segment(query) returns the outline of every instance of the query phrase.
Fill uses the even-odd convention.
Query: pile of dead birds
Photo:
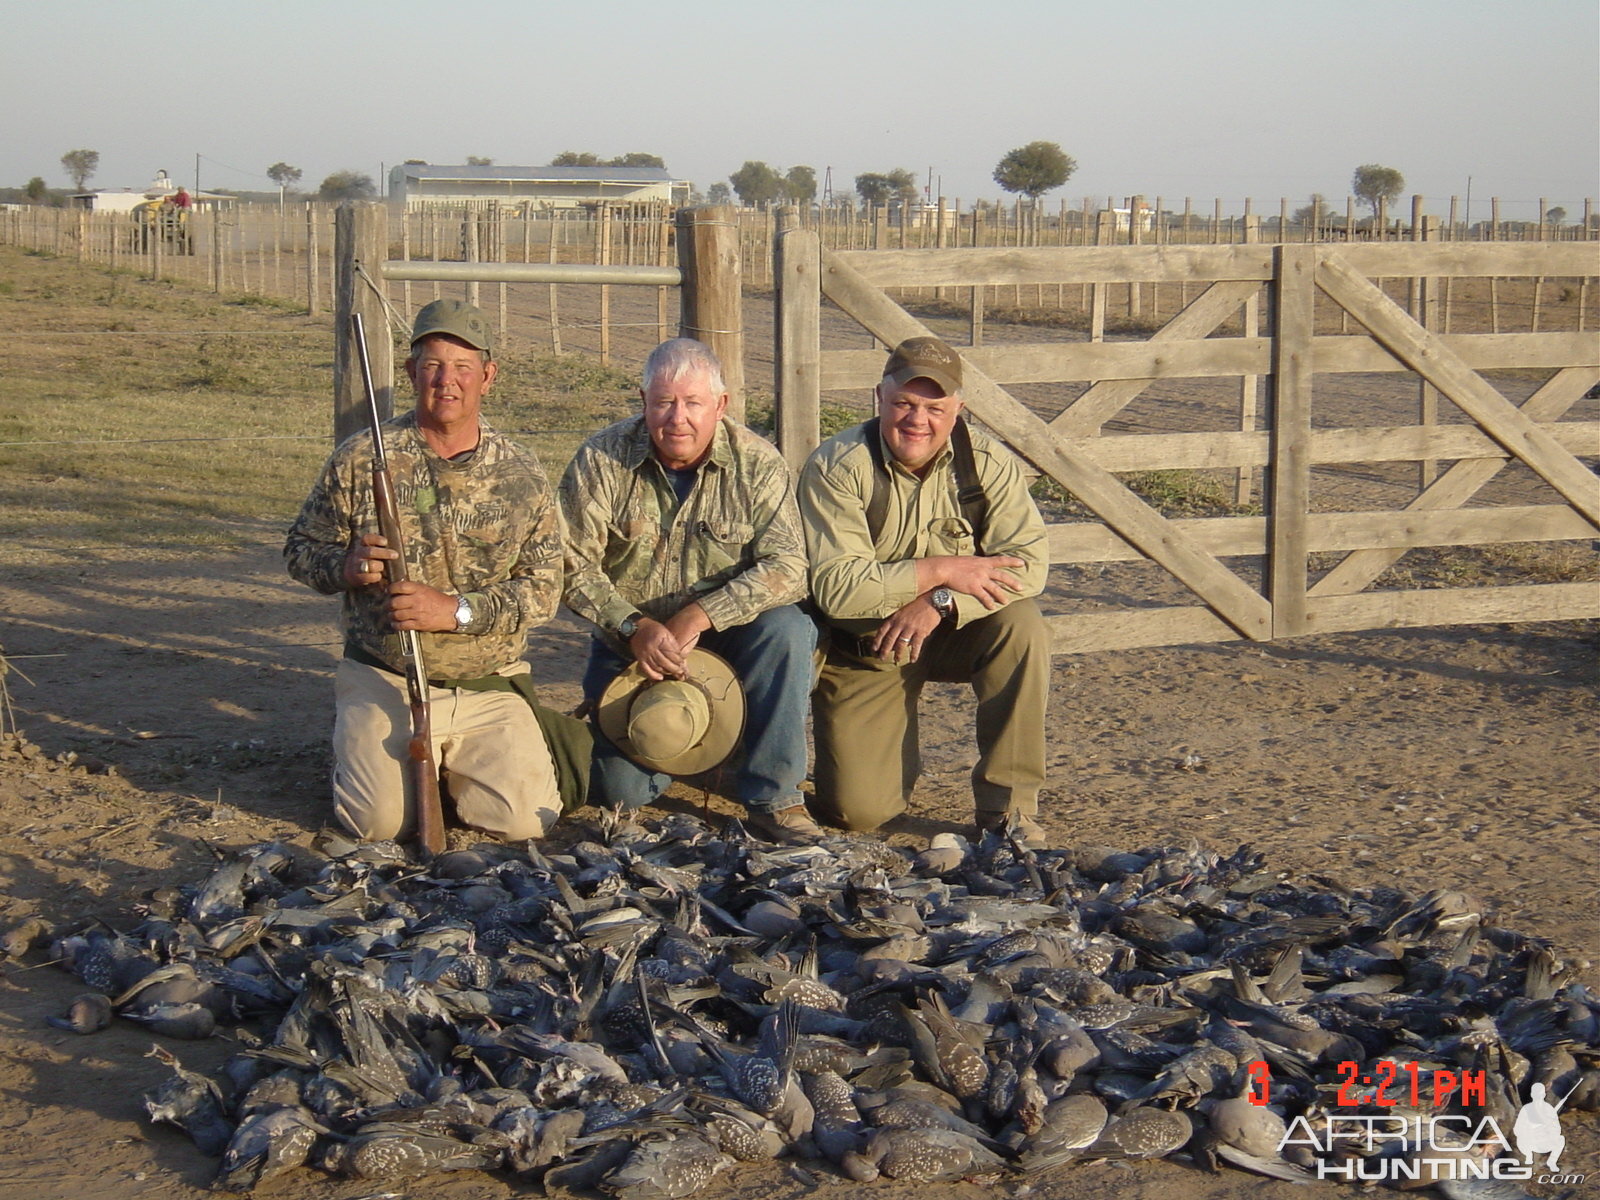
[[[1314,1179],[1319,1162],[1417,1151],[1402,1142],[1283,1146],[1287,1122],[1327,1112],[1492,1114],[1505,1131],[1535,1082],[1572,1110],[1600,1108],[1600,996],[1571,980],[1548,944],[1495,925],[1468,896],[1450,891],[1419,896],[1273,872],[1248,846],[1224,856],[1192,846],[1031,851],[1001,832],[975,844],[944,834],[919,855],[861,837],[782,847],[680,815],[646,826],[614,820],[564,851],[484,847],[445,853],[423,867],[393,845],[325,845],[323,855],[260,844],[226,857],[199,886],[155,892],[137,929],[89,928],[57,939],[53,953],[93,988],[61,1022],[87,1032],[117,1015],[178,1039],[224,1033],[241,1046],[214,1078],[192,1072],[159,1047],[172,1076],[146,1099],[152,1120],[175,1123],[221,1162],[216,1187],[240,1192],[302,1165],[383,1183],[456,1169],[507,1171],[552,1193],[595,1188],[633,1200],[688,1196],[734,1162],[790,1157],[796,1170],[866,1181],[1031,1176],[1098,1159],[1179,1156],[1203,1170],[1224,1162],[1285,1178]],[[1434,1100],[1432,1083],[1443,1072],[1483,1071],[1483,1096]],[[1388,1098],[1352,1083],[1397,1075]]]

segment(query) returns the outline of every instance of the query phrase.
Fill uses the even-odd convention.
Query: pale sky
[[[1284,195],[1297,207],[1318,191],[1342,205],[1354,167],[1370,161],[1397,168],[1436,214],[1470,187],[1475,220],[1498,195],[1507,219],[1531,219],[1541,196],[1578,220],[1585,196],[1600,199],[1600,6],[1593,0],[1155,0],[1118,4],[1080,0],[812,0],[808,3],[717,0],[459,0],[444,4],[406,0],[76,1],[0,0],[1,185],[21,186],[34,174],[66,187],[60,155],[81,146],[101,152],[92,188],[144,187],[160,167],[182,182],[210,187],[270,190],[264,169],[280,159],[302,168],[307,190],[340,168],[372,174],[411,157],[448,165],[477,154],[503,165],[542,165],[563,149],[654,153],[702,190],[750,159],[831,170],[835,191],[850,191],[855,174],[904,167],[963,202],[1001,195],[990,174],[1004,152],[1034,139],[1059,142],[1079,169],[1046,203],[1142,194],[1179,210],[1186,195],[1205,213],[1217,196],[1235,213],[1248,195],[1269,216]]]

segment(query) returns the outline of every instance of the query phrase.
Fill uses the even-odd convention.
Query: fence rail
[[[828,251],[815,231],[791,225],[778,247],[778,430],[784,453],[796,465],[818,443],[821,393],[827,388],[869,388],[881,371],[881,350],[822,349],[817,309],[825,298],[884,345],[932,331],[888,293],[918,287],[1189,285],[1194,301],[1145,340],[964,346],[967,407],[1019,455],[1088,508],[1095,519],[1051,526],[1052,562],[1079,568],[1138,562],[1158,564],[1199,603],[1132,602],[1052,617],[1058,651],[1168,644],[1406,625],[1600,615],[1600,584],[1578,583],[1368,591],[1386,570],[1411,548],[1590,539],[1600,532],[1600,486],[1589,463],[1600,455],[1600,406],[1585,396],[1600,380],[1600,339],[1589,333],[1441,334],[1435,298],[1441,282],[1513,273],[1583,278],[1598,268],[1593,245],[1424,244]],[[1252,500],[1251,473],[1262,470],[1261,513],[1188,519],[1164,516],[1133,492],[1119,474],[1176,469],[1237,471],[1240,500]],[[1146,391],[1174,379],[1221,386],[1184,405],[1194,430],[1136,432],[1116,427]],[[1415,485],[1403,503],[1377,508],[1374,488],[1335,495],[1335,472],[1396,462],[1416,464]],[[1352,407],[1337,380],[1361,373],[1410,373],[1417,381],[1399,407]],[[1514,371],[1533,391],[1516,403],[1479,372]],[[1521,475],[1510,501],[1483,508],[1486,486],[1503,474]],[[1028,405],[1001,386],[1074,383]],[[1143,419],[1147,427],[1171,413],[1150,403]],[[1319,323],[1336,329],[1347,319],[1358,334],[1319,333]],[[1396,299],[1375,280],[1399,280]],[[1457,421],[1439,420],[1442,398]]]

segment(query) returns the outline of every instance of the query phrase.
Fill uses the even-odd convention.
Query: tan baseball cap
[[[959,355],[941,339],[930,336],[920,336],[904,340],[892,350],[884,370],[884,378],[901,385],[915,378],[926,378],[940,387],[946,396],[959,394],[962,383],[962,363]]]
[[[410,341],[412,346],[426,337],[439,334],[452,336],[472,347],[493,354],[492,332],[488,321],[480,309],[473,305],[459,300],[441,299],[429,303],[417,312]]]

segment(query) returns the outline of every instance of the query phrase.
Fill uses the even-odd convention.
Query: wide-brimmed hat
[[[742,733],[745,717],[745,696],[731,665],[715,653],[698,647],[688,652],[685,679],[650,680],[636,662],[618,674],[601,696],[597,709],[597,719],[602,733],[633,761],[649,770],[677,776],[691,775],[712,769],[729,756]]]

